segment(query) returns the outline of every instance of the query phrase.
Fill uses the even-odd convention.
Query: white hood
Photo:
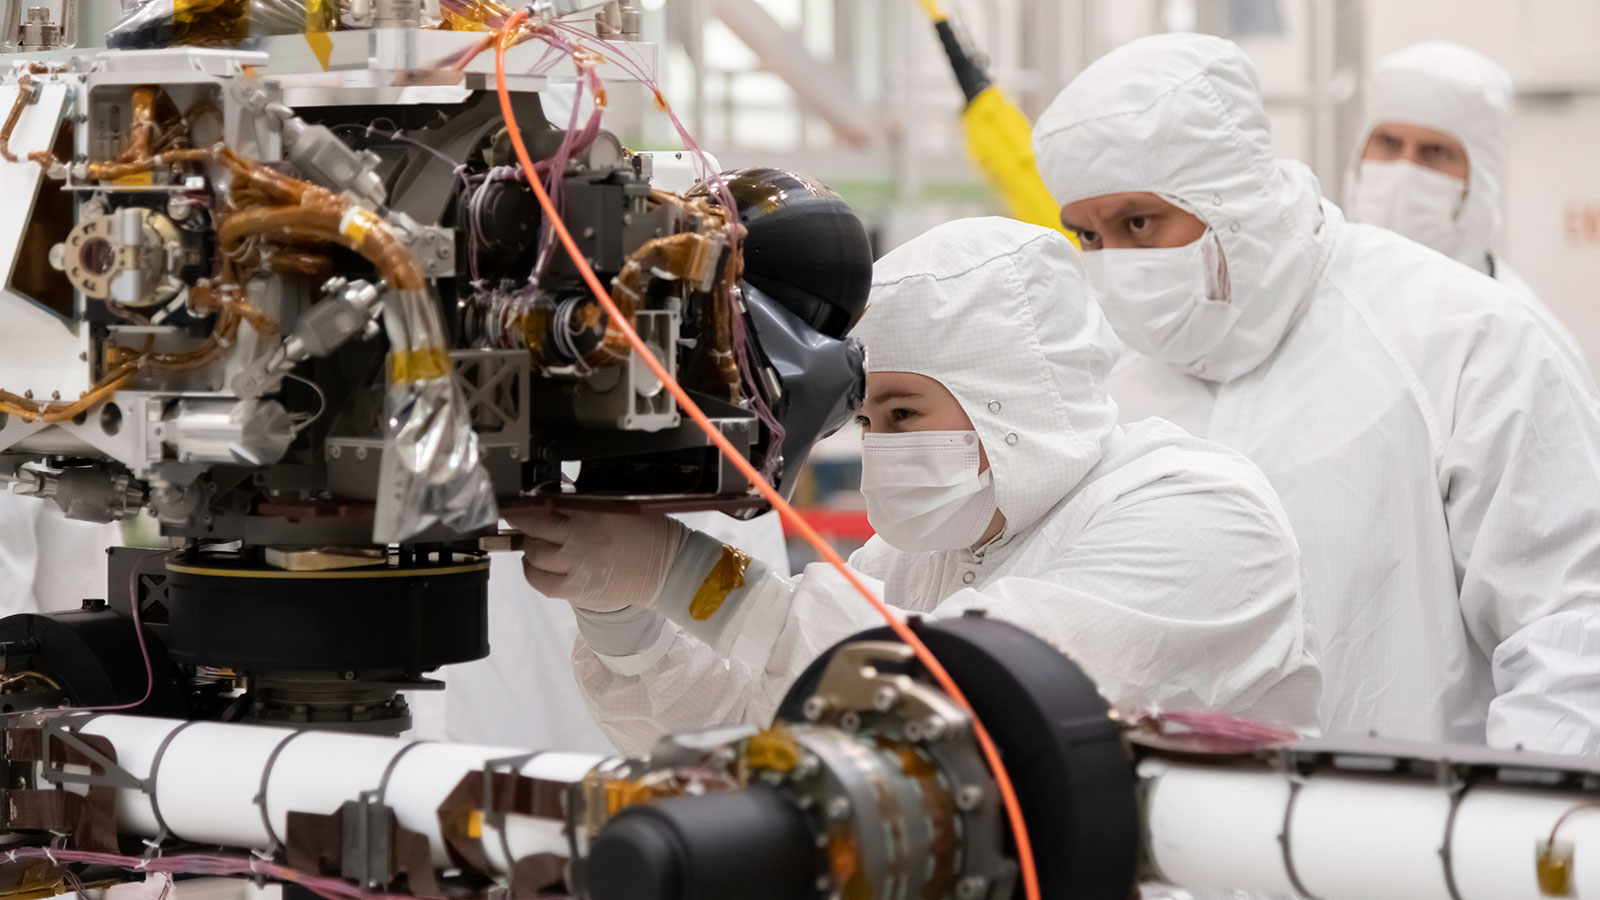
[[[1038,121],[1032,137],[1040,172],[1058,205],[1120,192],[1154,192],[1198,216],[1213,230],[1222,247],[1233,302],[1240,307],[1240,318],[1219,346],[1189,368],[1190,375],[1226,383],[1254,369],[1278,346],[1314,289],[1331,250],[1333,225],[1325,223],[1318,181],[1306,166],[1273,157],[1270,130],[1253,66],[1237,45],[1219,37],[1191,34],[1167,34],[1138,39],[1115,50],[1090,65],[1065,88]]]
[[[1381,59],[1366,88],[1363,124],[1345,184],[1345,200],[1354,195],[1359,174],[1360,156],[1375,125],[1388,122],[1416,124],[1446,133],[1463,142],[1469,159],[1468,184],[1451,245],[1433,248],[1481,271],[1487,270],[1487,258],[1501,225],[1501,186],[1512,124],[1514,87],[1510,76],[1492,60],[1466,47],[1446,42],[1426,42],[1407,47]]]
[[[853,333],[868,347],[867,372],[912,372],[938,380],[956,397],[975,425],[993,468],[999,509],[1006,515],[1008,535],[1025,531],[1065,498],[1102,457],[1104,443],[1116,425],[1117,411],[1105,388],[1113,358],[1114,339],[1097,305],[1092,301],[1076,251],[1060,233],[1006,218],[964,219],[937,227],[884,256],[875,266],[870,303]]]

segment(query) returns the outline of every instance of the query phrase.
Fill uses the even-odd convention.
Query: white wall
[[[1418,40],[1443,39],[1463,43],[1498,60],[1512,75],[1518,87],[1518,113],[1506,181],[1506,227],[1500,242],[1503,256],[1526,277],[1583,344],[1592,366],[1600,363],[1600,49],[1600,2],[1593,0],[1407,0],[1403,2],[1368,0],[1366,7],[1368,60]]]

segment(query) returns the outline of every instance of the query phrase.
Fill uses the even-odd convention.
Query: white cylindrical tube
[[[504,747],[402,742],[395,738],[219,723],[193,723],[132,716],[100,715],[86,721],[81,732],[106,737],[113,746],[119,766],[149,786],[153,777],[155,799],[137,787],[118,790],[118,828],[146,838],[158,835],[163,820],[172,836],[189,842],[261,850],[271,849],[272,839],[285,840],[289,812],[330,814],[367,792],[382,790],[381,802],[393,810],[400,826],[428,837],[435,865],[449,865],[438,814],[441,804],[463,779],[483,772],[491,761],[531,757],[504,770],[560,785],[577,783],[604,758],[591,754],[563,752],[534,753]],[[502,873],[516,860],[535,853],[566,854],[568,845],[560,821],[511,814],[507,816],[504,847],[499,832],[485,822],[482,841],[492,866]]]
[[[1573,812],[1556,837],[1571,849],[1572,898],[1600,900],[1600,809],[1588,810],[1589,796],[1583,793],[1514,789],[1495,784],[1467,787],[1454,805],[1455,789],[1429,780],[1314,772],[1300,780],[1297,796],[1287,775],[1275,771],[1150,758],[1138,766],[1145,793],[1144,812],[1151,861],[1160,876],[1183,888],[1226,888],[1288,896],[1297,894],[1288,875],[1290,864],[1304,891],[1320,900],[1391,900],[1396,897],[1452,900],[1451,878],[1459,900],[1548,900],[1538,884],[1538,848],[1564,813]],[[1280,839],[1287,814],[1287,858]]]
[[[1289,837],[1293,864],[1304,888],[1318,898],[1404,897],[1410,900],[1451,900],[1439,852],[1443,844],[1451,795],[1439,785],[1423,782],[1385,781],[1346,776],[1313,777],[1302,786],[1291,819]]]
[[[1573,812],[1556,833],[1558,844],[1570,844],[1573,854],[1571,867],[1573,895],[1578,898],[1600,898],[1600,810],[1578,806],[1584,798],[1531,790],[1496,787],[1469,790],[1463,797],[1454,824],[1451,855],[1454,878],[1465,899],[1479,896],[1518,900],[1547,900],[1536,879],[1534,856],[1539,841],[1546,840],[1562,815]]]
[[[1149,758],[1141,763],[1138,772],[1146,787],[1145,818],[1151,857],[1160,877],[1176,885],[1194,888],[1229,888],[1241,882],[1273,895],[1290,896],[1296,894],[1285,868],[1279,842],[1291,785],[1281,776],[1257,770],[1235,770],[1177,764]]]

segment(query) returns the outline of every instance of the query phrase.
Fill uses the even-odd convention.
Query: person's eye
[[[918,414],[915,410],[904,408],[896,408],[891,411],[890,417],[892,422],[904,422]]]
[[[1069,228],[1070,231],[1076,236],[1080,246],[1086,246],[1092,243],[1097,243],[1099,239],[1098,233],[1093,230]]]
[[[861,428],[870,428],[871,423],[869,418],[863,415],[858,415],[854,417],[854,423]]]
[[[1151,224],[1150,218],[1145,216],[1131,216],[1126,221],[1126,225],[1131,233],[1137,233],[1145,231]]]

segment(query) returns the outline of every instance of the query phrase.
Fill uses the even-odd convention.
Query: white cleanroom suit
[[[1510,286],[1581,362],[1583,355],[1575,338],[1557,319],[1525,280],[1518,276],[1493,249],[1502,225],[1502,189],[1513,123],[1514,84],[1502,67],[1476,51],[1449,42],[1431,41],[1406,47],[1380,59],[1365,89],[1362,127],[1344,186],[1344,207],[1350,219],[1390,227]],[[1414,197],[1385,196],[1382,185],[1367,184],[1362,173],[1373,165],[1359,158],[1376,126],[1386,123],[1414,124],[1452,135],[1466,150],[1469,166],[1465,189],[1439,210],[1443,221],[1433,221],[1432,206]],[[1415,172],[1416,177],[1445,181],[1455,180],[1432,172]],[[1411,162],[1381,164],[1415,168]]]
[[[944,617],[979,608],[1037,633],[1076,658],[1115,704],[1146,709],[1217,709],[1304,727],[1314,722],[1319,677],[1304,626],[1296,548],[1280,506],[1260,472],[1240,456],[1157,420],[1120,427],[1104,385],[1112,362],[1103,317],[1089,299],[1073,248],[1058,233],[1009,220],[983,218],[944,225],[886,256],[875,268],[872,298],[855,333],[868,347],[868,372],[913,372],[942,382],[970,417],[988,457],[1004,531],[976,550],[903,552],[874,537],[851,562],[899,610]],[[793,581],[751,567],[746,586],[731,593],[709,619],[694,620],[688,603],[720,554],[715,540],[691,534],[668,575],[654,615],[665,614],[661,627],[620,634],[590,630],[595,615],[582,612],[574,662],[591,707],[619,748],[638,752],[669,731],[768,721],[792,680],[823,650],[858,630],[883,622],[830,565],[812,565]]]
[[[107,548],[120,543],[121,531],[118,524],[100,524],[67,519],[51,501],[10,493],[0,482],[0,616],[24,613],[69,611],[80,608],[84,599],[107,599]]]
[[[491,573],[488,587],[490,655],[482,660],[445,667],[431,677],[444,681],[445,691],[411,693],[415,737],[520,747],[550,747],[610,754],[614,749],[596,724],[574,680],[570,654],[578,628],[568,605],[537,595],[524,580],[520,552],[491,553]],[[785,541],[777,515],[769,513],[747,522],[714,512],[680,514],[676,519],[745,551],[772,571],[788,573]]]
[[[1495,281],[1384,229],[1347,223],[1304,165],[1275,159],[1255,73],[1240,48],[1223,39],[1197,35],[1165,35],[1133,41],[1092,64],[1065,89],[1037,123],[1034,140],[1044,179],[1061,205],[1121,192],[1153,192],[1199,216],[1219,241],[1229,294],[1236,316],[1215,346],[1183,366],[1130,352],[1111,380],[1126,419],[1156,414],[1244,453],[1265,471],[1286,507],[1303,553],[1308,611],[1321,646],[1324,733],[1374,732],[1396,738],[1474,742],[1592,755],[1600,741],[1600,422],[1595,391],[1531,314]]]

